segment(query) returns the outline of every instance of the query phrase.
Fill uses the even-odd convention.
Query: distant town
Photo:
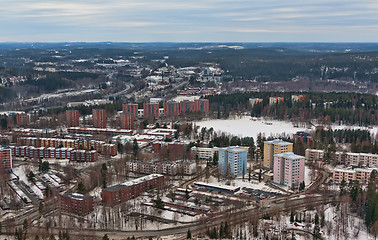
[[[0,239],[309,239],[374,239],[378,233],[378,172],[378,96],[367,91],[356,93],[293,90],[289,85],[308,81],[302,78],[291,81],[285,91],[281,91],[281,84],[239,80],[218,63],[209,62],[177,67],[168,63],[170,56],[151,60],[135,49],[127,58],[119,55],[105,58],[84,55],[79,57],[79,48],[45,53],[54,55],[53,59],[25,57],[21,60],[30,67],[26,69],[20,67],[20,59],[4,63],[0,71],[2,88],[11,95],[2,101],[0,116]],[[357,86],[336,80],[329,83],[352,88]],[[69,57],[69,51],[76,53],[74,58]]]

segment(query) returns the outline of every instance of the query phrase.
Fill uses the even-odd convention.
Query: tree
[[[159,209],[163,209],[164,208],[164,204],[160,197],[158,195],[156,200],[154,200],[155,207]]]
[[[30,171],[27,177],[27,178],[29,182],[33,182],[34,184],[34,180],[35,174],[31,171]]]
[[[7,118],[1,118],[0,122],[1,128],[5,130],[6,128],[7,130],[8,123]]]
[[[315,225],[319,225],[319,216],[317,212],[315,215],[314,221]]]
[[[44,173],[45,173],[50,169],[49,162],[45,161],[43,163],[42,161],[41,168],[41,172]]]
[[[103,188],[106,188],[107,186],[107,169],[108,171],[106,164],[107,163],[103,163],[101,169],[102,185]]]
[[[109,240],[109,238],[107,234],[105,234],[102,238],[102,240]]]
[[[139,149],[137,140],[135,139],[134,138],[133,145],[133,150],[134,158],[137,156],[138,152]]]
[[[290,223],[293,223],[294,221],[294,213],[295,212],[291,211],[290,219]]]
[[[187,239],[191,239],[192,238],[190,229],[188,229],[187,234]]]
[[[84,182],[79,182],[78,185],[77,189],[78,193],[83,194],[87,193],[86,192],[86,188],[84,184],[82,183]]]
[[[371,173],[367,189],[367,198],[366,203],[367,201],[367,207],[365,219],[365,223],[368,228],[370,228],[378,219],[378,195],[376,191],[376,184],[377,172],[378,171],[374,170]]]

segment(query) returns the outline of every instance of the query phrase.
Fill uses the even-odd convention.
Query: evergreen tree
[[[290,220],[291,223],[295,222],[294,221],[294,213],[295,212],[291,211]]]
[[[371,172],[367,189],[367,198],[366,200],[367,204],[367,208],[366,212],[365,221],[366,226],[370,228],[378,219],[378,195],[376,191],[377,190],[376,188],[377,184],[376,183],[377,173],[376,169]]]
[[[192,238],[190,229],[188,229],[187,234],[187,239],[191,239]]]
[[[315,215],[314,221],[315,225],[319,225],[319,216],[317,212]]]
[[[102,240],[109,240],[109,238],[107,234],[105,234],[102,238]]]
[[[77,189],[78,193],[83,194],[87,193],[86,192],[86,189],[84,184],[82,183],[84,182],[79,182],[78,185]]]
[[[136,139],[134,139],[133,144],[133,152],[134,158],[137,156],[139,148],[138,143]]]

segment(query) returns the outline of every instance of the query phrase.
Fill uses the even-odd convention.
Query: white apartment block
[[[341,152],[337,152],[335,153],[336,161],[345,163],[345,164],[353,166],[360,166],[358,165],[367,166],[378,166],[378,154],[364,153],[356,153],[346,152],[348,153]]]
[[[217,153],[219,152],[219,148],[215,147],[214,148],[210,148],[192,147],[192,151],[196,152],[196,156],[197,154],[200,160],[208,160],[211,156],[212,158],[214,157],[214,153],[217,152]]]
[[[323,160],[324,156],[324,150],[312,149],[306,149],[305,152],[305,159],[308,161],[314,161]]]

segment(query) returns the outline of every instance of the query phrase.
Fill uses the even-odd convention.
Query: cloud
[[[2,41],[8,39],[26,41],[30,38],[40,38],[40,41],[49,41],[54,35],[54,41],[59,38],[64,41],[82,37],[84,32],[86,37],[94,41],[101,40],[105,36],[110,40],[125,40],[164,41],[179,40],[175,34],[184,35],[183,40],[190,41],[194,40],[198,41],[211,39],[236,41],[240,39],[259,38],[263,41],[279,41],[289,39],[290,35],[297,38],[308,39],[300,34],[306,31],[306,35],[317,37],[322,34],[324,41],[339,37],[341,41],[348,37],[353,40],[358,33],[360,38],[366,37],[366,41],[378,39],[378,33],[363,33],[367,30],[376,30],[376,24],[378,20],[378,2],[371,0],[362,0],[358,1],[346,0],[304,0],[300,1],[294,0],[281,1],[269,0],[262,1],[254,0],[157,0],[65,0],[2,0],[0,7],[0,28],[2,32]],[[275,37],[268,39],[267,35]]]

